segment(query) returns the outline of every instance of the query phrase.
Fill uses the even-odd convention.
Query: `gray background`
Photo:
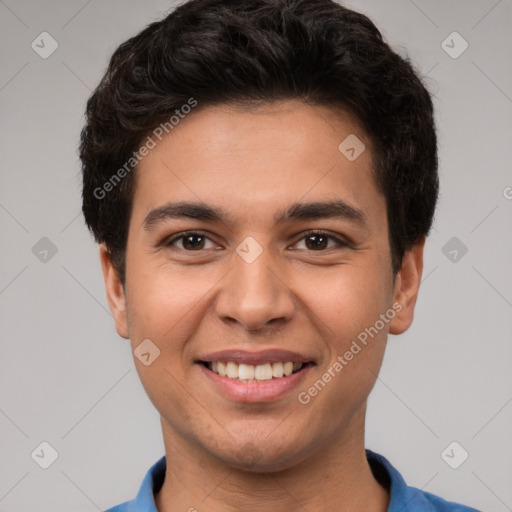
[[[0,511],[95,511],[133,498],[147,469],[164,453],[159,418],[139,383],[128,342],[117,336],[107,306],[96,248],[81,219],[80,176],[77,148],[85,102],[105,70],[108,58],[120,43],[163,15],[173,4],[167,1],[74,0],[70,1],[0,0],[0,111],[1,115],[0,272],[1,341],[0,374]],[[440,144],[441,197],[434,230],[427,243],[424,274],[414,325],[405,335],[390,338],[382,371],[369,401],[366,446],[388,457],[410,485],[488,511],[512,511],[512,375],[511,369],[512,248],[511,230],[512,188],[512,76],[510,64],[512,1],[353,0],[346,4],[369,15],[400,54],[408,51],[435,96]],[[458,469],[450,468],[440,454],[454,440],[470,454]],[[42,469],[30,455],[45,440],[58,452],[58,459],[47,469]],[[470,44],[467,50],[456,59],[447,54],[441,43],[455,30]],[[41,58],[30,46],[46,30],[60,45],[48,59]],[[462,48],[460,39],[447,39],[454,53]],[[48,237],[58,250],[53,254],[42,237]],[[460,447],[450,453],[452,462],[462,455]]]

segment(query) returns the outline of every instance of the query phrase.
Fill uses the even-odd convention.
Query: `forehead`
[[[165,135],[139,164],[135,174],[136,182],[133,214],[135,218],[170,202],[183,201],[207,204],[223,211],[231,221],[265,220],[275,221],[276,216],[283,215],[283,208],[298,202],[314,202],[342,199],[346,204],[366,213],[368,217],[382,215],[384,200],[377,188],[374,179],[371,143],[355,119],[345,112],[324,107],[307,105],[298,101],[288,101],[247,110],[236,106],[219,106],[199,107],[183,119],[169,134]],[[345,140],[360,154],[355,159],[347,158]]]

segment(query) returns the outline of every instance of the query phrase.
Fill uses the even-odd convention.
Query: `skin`
[[[165,481],[155,500],[159,512],[188,511],[325,511],[343,502],[343,510],[387,511],[389,493],[374,479],[364,453],[364,435],[367,398],[377,379],[389,333],[400,334],[411,325],[423,267],[424,238],[405,254],[401,270],[395,279],[392,272],[385,199],[376,186],[372,170],[371,142],[353,117],[344,112],[290,100],[247,111],[233,106],[196,108],[139,163],[127,245],[125,287],[121,284],[104,245],[99,248],[108,301],[120,336],[131,340],[132,350],[148,337],[162,351],[149,367],[133,358],[144,389],[160,415],[168,468]],[[234,348],[256,351],[269,348],[287,349],[309,355],[316,363],[298,387],[272,403],[242,404],[218,392],[195,364],[198,354]],[[367,227],[346,219],[295,220],[276,225],[274,215],[295,202],[325,201],[338,198],[365,212]],[[297,400],[298,392],[308,390],[364,330],[395,304],[400,303],[403,309],[305,406]],[[150,231],[143,229],[143,220],[152,209],[175,200],[194,201],[225,208],[234,219],[229,223],[170,218]],[[329,247],[317,249],[304,232],[311,229],[326,230],[330,236],[350,239],[351,247],[339,246],[330,238]],[[365,143],[366,150],[352,163],[338,149],[339,143],[352,133]],[[250,265],[235,252],[238,245],[249,235],[262,247],[262,254]],[[190,249],[182,239],[165,246],[171,237],[187,230],[197,230],[207,238],[199,249]]]

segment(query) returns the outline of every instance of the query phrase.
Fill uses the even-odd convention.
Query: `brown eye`
[[[299,241],[305,240],[305,245],[307,250],[315,251],[319,252],[324,250],[339,247],[337,248],[349,247],[349,244],[340,239],[329,234],[324,232],[309,232]],[[334,241],[334,245],[329,246],[330,241]]]
[[[199,251],[205,248],[206,241],[210,241],[214,245],[209,238],[204,235],[200,233],[194,232],[188,232],[186,233],[182,233],[167,242],[166,246],[175,246],[177,241],[182,241],[182,246],[178,248],[188,251]]]
[[[328,239],[325,235],[317,234],[312,234],[305,237],[306,241],[306,245],[309,249],[313,250],[320,249],[325,249],[328,244]]]
[[[193,250],[203,248],[204,244],[204,237],[201,235],[189,235],[182,237],[183,241],[183,247],[187,250]]]

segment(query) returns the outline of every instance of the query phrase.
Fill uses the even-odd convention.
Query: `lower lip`
[[[199,363],[199,367],[202,372],[214,385],[218,389],[230,398],[239,402],[251,403],[275,401],[298,386],[302,381],[313,365],[309,363],[302,368],[297,372],[290,375],[259,382],[243,382],[221,376],[205,367],[202,363]]]

